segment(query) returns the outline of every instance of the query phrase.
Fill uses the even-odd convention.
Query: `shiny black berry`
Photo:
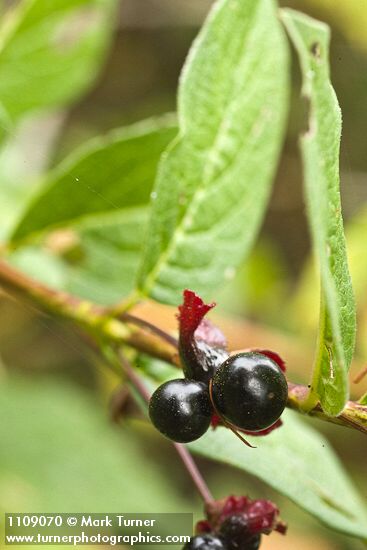
[[[235,514],[228,517],[221,525],[219,534],[225,542],[228,550],[256,550],[259,548],[261,540],[261,534],[256,534],[254,535],[249,533],[247,517],[243,514]]]
[[[192,537],[188,543],[183,547],[183,550],[227,550],[227,547],[221,539],[217,536],[209,534],[202,534],[204,535],[199,535]]]
[[[244,547],[243,545],[243,550],[256,550],[260,547],[261,541],[261,536],[260,534],[256,534],[251,537],[246,541]],[[235,550],[235,548],[233,547],[229,549],[231,550]]]
[[[149,414],[152,422],[157,429],[164,435],[170,439],[177,442],[184,443],[195,440],[202,436],[207,430],[210,424],[211,418],[213,412],[208,392],[208,388],[204,383],[185,379],[175,379],[162,384],[153,394],[150,400],[149,409]]]
[[[287,402],[288,390],[286,378],[277,364],[267,356],[256,352],[248,352],[229,357],[217,370],[212,380],[212,394],[214,403],[217,410],[225,419],[239,428],[249,431],[257,431],[265,429],[272,425],[281,415]]]

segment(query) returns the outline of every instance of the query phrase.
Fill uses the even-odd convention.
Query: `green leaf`
[[[100,137],[92,140],[69,157],[47,176],[39,192],[32,200],[14,231],[11,239],[13,243],[38,236],[39,233],[58,227],[64,227],[87,222],[91,225],[93,220],[98,224],[98,216],[108,213],[118,213],[131,208],[136,208],[148,203],[159,158],[163,150],[175,135],[176,129],[172,117],[164,117],[136,124],[128,128],[113,131],[104,137]]]
[[[34,246],[30,246],[15,251],[7,257],[7,261],[12,265],[32,278],[57,290],[66,290],[67,281],[68,281],[67,272],[67,267],[63,260],[50,252],[39,247]]]
[[[162,302],[178,304],[184,287],[191,287],[205,297],[209,297],[213,289],[232,276],[236,268],[250,248],[258,231],[269,195],[283,137],[288,91],[288,52],[282,29],[278,22],[273,0],[219,0],[214,6],[191,50],[181,76],[178,99],[180,135],[161,161],[156,183],[149,236],[138,284],[141,292]]]
[[[353,355],[355,336],[355,309],[353,293],[348,267],[341,209],[339,186],[339,153],[341,130],[341,112],[333,89],[330,83],[328,58],[329,44],[329,30],[326,25],[293,10],[285,9],[282,13],[282,18],[299,56],[303,78],[302,92],[308,103],[308,129],[302,136],[300,142],[303,160],[306,202],[314,251],[320,267],[321,285],[321,304],[318,349],[312,378],[310,395],[307,406],[313,406],[319,398],[325,412],[330,415],[336,415],[341,412],[349,395],[347,373]]]
[[[60,227],[72,230],[72,238],[76,243],[76,251],[71,251],[72,258],[61,259],[35,247],[18,249],[8,259],[21,269],[40,280],[50,275],[55,282],[55,271],[60,271],[56,288],[68,291],[106,305],[114,303],[134,289],[134,283],[146,229],[149,199],[159,158],[161,153],[177,131],[173,117],[167,116],[134,125],[128,128],[111,132],[106,137],[95,139],[78,150],[47,176],[46,180],[39,193],[33,199],[13,234],[14,245],[25,244],[40,237],[43,232]],[[43,267],[45,262],[51,267],[47,271]]]
[[[0,31],[0,101],[2,108],[13,122],[29,111],[59,106],[69,103],[81,94],[95,77],[105,55],[111,32],[116,5],[116,0],[43,0],[24,0],[13,10],[8,12],[3,21]]]
[[[89,299],[104,305],[112,305],[134,290],[134,283],[141,256],[141,252],[146,232],[148,217],[148,207],[142,207],[133,209],[128,209],[122,214],[108,216],[104,219],[100,216],[97,223],[83,227],[78,232],[81,257],[80,260],[69,266],[67,279],[64,289],[83,298]]]
[[[21,247],[8,256],[8,261],[23,272],[55,289],[67,291],[82,298],[88,299],[103,305],[112,305],[134,290],[134,283],[139,262],[148,218],[148,206],[137,208],[128,209],[124,211],[91,218],[89,222],[74,226],[73,231],[61,232],[57,238],[69,240],[71,244],[61,255],[51,250],[36,246]]]
[[[310,427],[293,412],[287,410],[284,414],[284,425],[267,436],[259,437],[245,437],[258,448],[250,449],[237,439],[228,429],[222,428],[209,432],[199,440],[189,445],[190,450],[203,456],[242,469],[259,478],[281,493],[287,496],[302,508],[331,528],[355,537],[367,538],[367,514],[365,505],[327,441],[316,431]]]
[[[23,379],[8,379],[0,386],[0,417],[7,420],[0,423],[0,436],[2,443],[0,450],[0,512],[35,512],[53,511],[76,512],[145,512],[191,511],[192,506],[180,497],[162,465],[149,454],[143,452],[150,448],[147,443],[140,440],[126,424],[117,430],[112,428],[106,412],[102,404],[84,392],[59,380],[52,382],[39,377],[34,381]]]

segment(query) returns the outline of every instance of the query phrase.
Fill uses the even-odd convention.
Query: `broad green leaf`
[[[159,157],[176,132],[175,125],[171,117],[162,117],[134,125],[128,128],[112,131],[107,136],[94,139],[78,150],[58,166],[54,171],[47,175],[39,193],[33,198],[13,233],[12,241],[16,242],[34,237],[46,230],[78,224],[85,221],[91,222],[99,216],[110,212],[117,213],[132,208],[136,208],[148,203]]]
[[[148,216],[148,206],[143,206],[138,208],[127,209],[111,214],[97,216],[86,222],[73,226],[73,231],[66,232],[65,236],[55,234],[55,239],[66,239],[71,240],[71,246],[61,255],[39,246],[21,247],[8,256],[8,260],[19,269],[39,281],[43,282],[56,289],[70,292],[80,297],[85,298],[104,305],[112,305],[133,291],[136,274],[140,259],[142,245],[145,235]]]
[[[269,195],[283,137],[288,91],[288,52],[282,29],[279,25],[273,0],[219,0],[214,6],[190,52],[180,80],[178,103],[180,134],[163,158],[158,173],[153,199],[153,209],[144,260],[138,282],[140,292],[162,302],[178,304],[184,287],[192,287],[205,297],[210,297],[213,289],[232,276],[236,268],[250,248],[260,225]]]
[[[208,432],[205,436],[189,445],[190,450],[208,458],[242,469],[259,478],[281,493],[287,496],[302,508],[331,528],[355,537],[367,539],[367,513],[365,505],[327,441],[316,431],[310,427],[293,412],[287,410],[284,414],[284,425],[267,436],[261,437],[246,437],[257,449],[249,449],[228,430],[223,428]]]
[[[134,283],[141,256],[141,251],[147,227],[148,213],[147,207],[128,209],[122,214],[112,216],[100,217],[97,224],[81,227],[77,232],[79,239],[80,259],[69,266],[65,289],[83,298],[93,300],[104,305],[109,305],[117,302],[134,290]]]
[[[321,285],[321,304],[318,349],[312,379],[309,403],[310,407],[319,399],[326,414],[336,415],[341,412],[348,397],[348,369],[353,355],[355,336],[355,310],[353,292],[348,267],[341,209],[339,186],[339,153],[341,129],[341,112],[333,89],[330,83],[328,58],[329,40],[329,30],[327,26],[309,17],[292,10],[286,9],[282,11],[282,18],[299,56],[303,78],[302,92],[308,103],[308,130],[301,136],[300,145],[303,159],[306,203],[314,251],[320,267]]]
[[[19,5],[4,16],[0,30],[0,104],[13,122],[29,111],[63,105],[71,101],[84,91],[94,78],[104,58],[111,33],[116,4],[116,0],[43,0],[23,0]]]
[[[53,254],[49,251],[35,246],[30,246],[19,249],[7,256],[7,261],[12,265],[32,278],[57,290],[66,290],[68,278],[68,271],[66,263],[60,258]]]
[[[47,511],[62,512],[150,512],[190,511],[191,504],[180,497],[165,470],[146,450],[149,446],[140,440],[126,424],[118,430],[111,427],[105,406],[84,392],[59,380],[52,382],[38,377],[36,381],[8,379],[0,385],[0,436],[2,443],[0,450],[0,512],[43,512]]]
[[[70,261],[53,256],[48,252],[35,247],[19,249],[8,258],[21,269],[40,280],[50,276],[55,282],[55,271],[59,271],[57,288],[70,291],[80,296],[107,305],[119,300],[133,290],[136,273],[146,229],[149,199],[160,154],[176,133],[174,118],[169,116],[144,122],[125,129],[114,131],[104,138],[94,139],[68,158],[48,176],[38,195],[34,197],[24,216],[14,233],[13,241],[18,245],[39,237],[42,232],[60,227],[71,230],[76,243],[77,252]],[[46,261],[50,269],[43,269]]]

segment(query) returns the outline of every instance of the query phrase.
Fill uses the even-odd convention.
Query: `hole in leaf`
[[[315,42],[311,45],[310,50],[311,54],[317,59],[320,59],[321,57],[321,47],[319,43],[320,42]]]

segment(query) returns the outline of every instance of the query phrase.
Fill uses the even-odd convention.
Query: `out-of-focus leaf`
[[[329,46],[329,30],[326,25],[293,10],[285,9],[282,13],[282,18],[299,56],[303,78],[303,95],[309,103],[308,129],[301,138],[301,148],[304,168],[305,194],[314,250],[320,267],[321,285],[321,300],[320,323],[317,355],[312,378],[309,402],[311,406],[319,399],[326,414],[337,415],[342,411],[349,394],[347,373],[353,355],[355,336],[355,309],[353,293],[348,268],[340,200],[339,183],[339,155],[341,128],[341,112],[329,78],[328,50]]]
[[[363,207],[353,218],[349,220],[345,228],[349,265],[358,311],[362,310],[367,304],[366,279],[367,281],[367,256],[365,252],[366,248],[365,244],[367,239],[367,208]],[[317,312],[318,300],[314,293],[318,283],[315,269],[311,262],[307,262],[298,285],[289,306],[289,313],[293,326],[296,324],[302,330],[308,331],[314,329],[317,323]]]
[[[50,250],[54,252],[54,258],[50,253],[39,248],[18,248],[8,259],[26,272],[40,280],[44,280],[50,273],[54,281],[54,267],[60,271],[59,284],[55,287],[107,305],[119,300],[133,290],[136,273],[146,229],[149,199],[160,154],[175,134],[176,126],[172,116],[142,122],[126,129],[114,131],[104,138],[94,139],[67,159],[46,178],[45,184],[31,203],[15,231],[13,242],[20,245],[39,238],[42,232],[60,227],[71,232],[77,251],[57,258],[58,251],[49,243]],[[52,271],[41,269],[43,259],[52,265]],[[42,261],[37,263],[37,253]]]
[[[12,126],[9,116],[4,107],[0,101],[0,144],[6,136],[11,130]]]
[[[160,383],[176,378],[182,374],[177,368],[172,366],[165,362],[157,359],[154,359],[147,355],[139,354],[136,360],[136,365],[144,375],[146,385],[151,385],[153,392],[157,385],[153,381]]]
[[[70,234],[66,233],[65,237],[74,242],[64,255],[58,255],[55,251],[39,246],[22,247],[14,251],[8,258],[11,263],[30,276],[56,289],[67,291],[80,297],[85,298],[104,305],[111,305],[130,293],[134,288],[135,276],[139,264],[142,245],[145,233],[148,216],[148,206],[137,208],[93,218],[91,223],[85,223],[74,227]],[[55,239],[64,239],[62,231],[60,237],[55,234]]]
[[[51,228],[74,225],[86,221],[91,222],[92,216],[98,224],[97,216],[109,212],[116,212],[145,205],[149,199],[159,157],[176,132],[172,117],[168,116],[139,123],[130,127],[112,131],[107,136],[93,139],[69,157],[47,176],[39,192],[33,199],[13,232],[12,241],[16,242],[36,235]]]
[[[79,233],[80,260],[69,266],[67,283],[65,289],[81,297],[93,300],[104,305],[113,304],[133,291],[137,271],[141,256],[141,251],[146,231],[148,215],[148,207],[127,210],[123,215],[106,216],[105,220],[100,216],[99,223],[81,228]]]
[[[319,317],[320,302],[319,295],[319,290],[320,282],[315,263],[312,259],[308,259],[306,262],[294,292],[286,306],[286,315],[289,326],[298,332],[308,335],[317,329]]]
[[[358,307],[364,307],[367,303],[367,290],[366,286],[367,276],[367,263],[366,250],[367,228],[367,209],[365,206],[361,211],[356,214],[353,219],[350,220],[346,228],[346,232],[348,251],[348,256],[350,264],[350,269]]]
[[[307,0],[307,5],[312,6],[312,9],[317,9],[320,13],[326,17],[331,18],[332,22],[348,37],[349,41],[356,44],[367,51],[367,38],[366,34],[367,22],[367,7],[364,0],[348,0],[348,2],[336,2],[333,0]]]
[[[155,188],[149,236],[138,284],[142,293],[162,302],[178,304],[184,287],[192,288],[208,299],[213,289],[232,277],[236,268],[250,248],[260,225],[271,187],[271,183],[282,142],[288,93],[287,67],[288,52],[273,0],[219,0],[214,6],[191,50],[181,77],[178,100],[180,135],[162,159]]]
[[[18,124],[15,130],[0,149],[0,240],[4,243],[38,184],[40,176],[48,167],[51,155],[63,121],[63,115],[54,113],[47,113],[43,115],[29,116]]]
[[[223,290],[218,292],[215,297],[219,308],[231,313],[238,314],[245,313],[252,318],[260,318],[262,322],[276,322],[278,326],[287,320],[279,317],[279,311],[284,308],[284,303],[287,297],[289,282],[289,275],[284,260],[273,242],[261,239],[256,245],[247,259],[239,268],[234,279],[225,286]]]
[[[8,262],[26,274],[42,283],[46,284],[53,288],[66,290],[68,275],[67,265],[59,258],[50,252],[35,246],[30,246],[16,251],[8,257]]]
[[[13,122],[29,111],[63,105],[73,100],[84,91],[95,77],[105,55],[111,33],[116,5],[116,0],[43,0],[23,0],[13,10],[9,10],[3,20],[0,32],[0,102],[4,110]]]
[[[2,512],[43,512],[47,511],[64,512],[150,512],[190,511],[189,506],[176,492],[173,484],[159,464],[144,452],[144,446],[126,426],[119,432],[111,427],[104,407],[76,388],[57,382],[14,380],[8,380],[0,385],[0,435],[2,443],[0,450],[0,508]]]
[[[250,449],[237,439],[228,429],[222,428],[209,432],[199,440],[189,444],[190,450],[208,458],[242,469],[259,478],[284,495],[331,528],[355,537],[367,538],[367,513],[365,505],[328,443],[319,433],[307,425],[293,411],[285,411],[284,416],[284,425],[267,436],[253,438],[245,436],[257,449]]]

